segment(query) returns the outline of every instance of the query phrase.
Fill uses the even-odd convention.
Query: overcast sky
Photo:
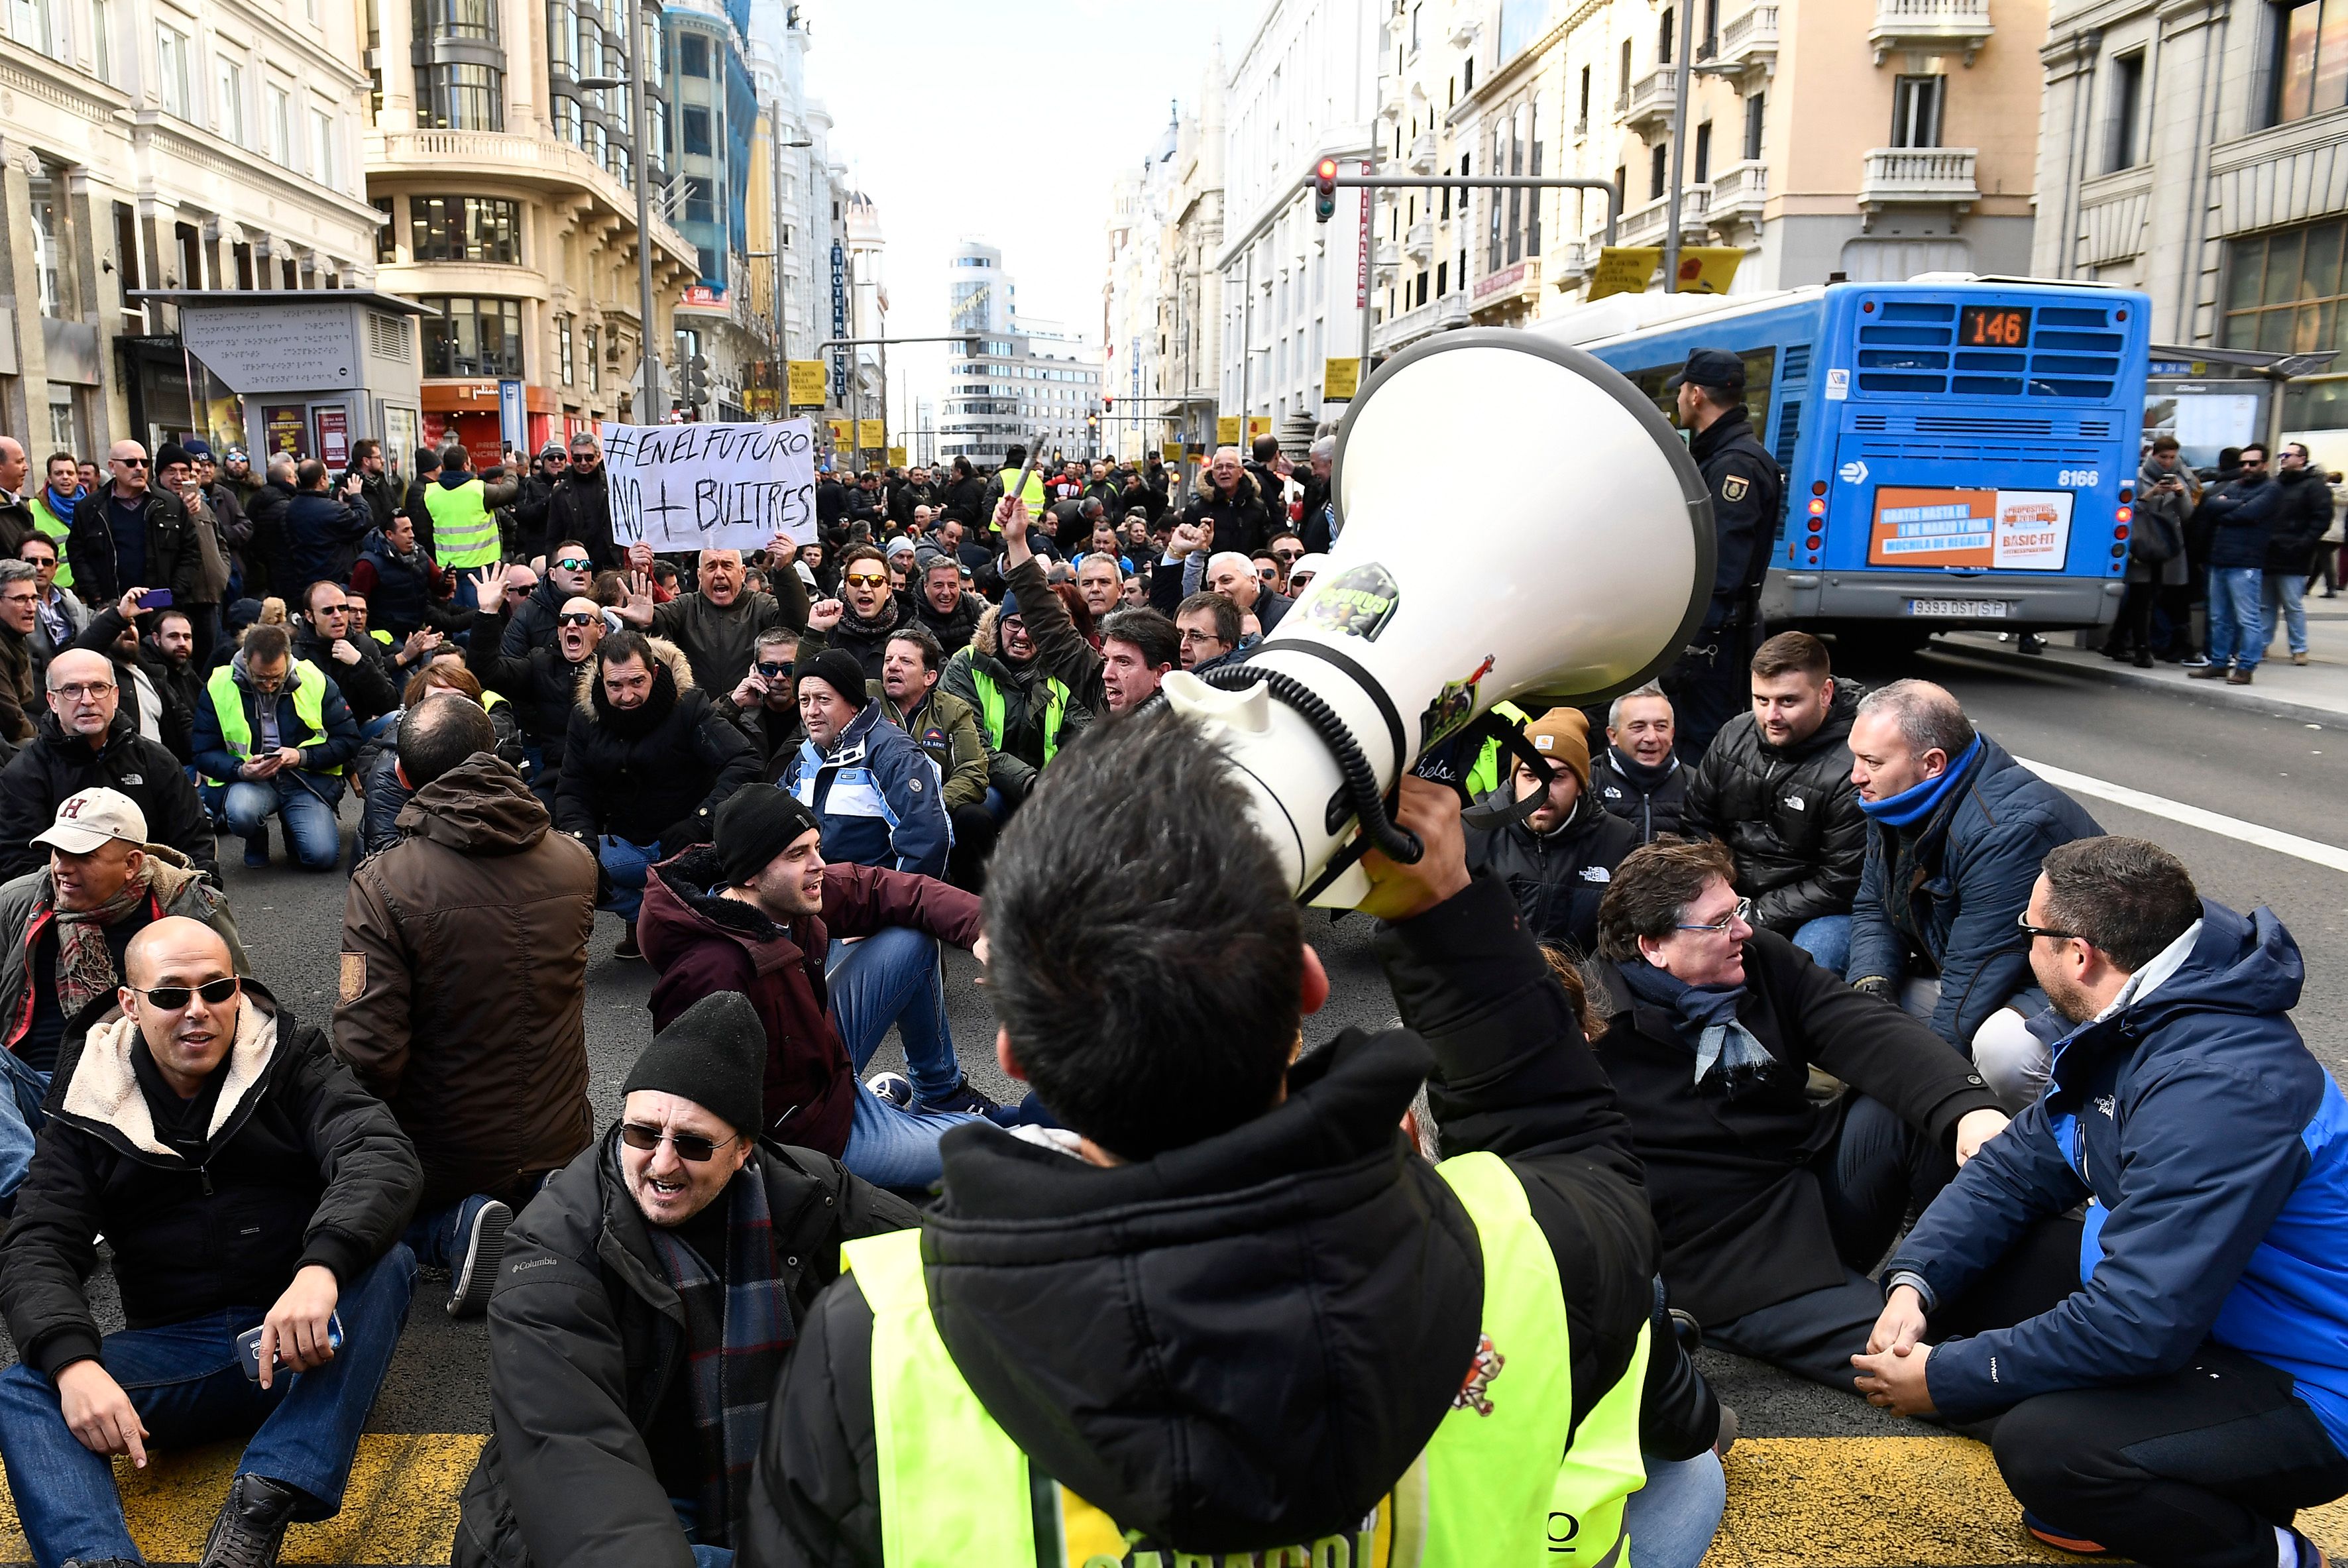
[[[1177,5],[1112,0],[803,0],[811,36],[807,88],[833,115],[832,152],[878,205],[885,236],[891,335],[917,335],[946,331],[946,261],[966,237],[1001,249],[1023,317],[1055,321],[1097,343],[1101,332],[1110,188],[1119,171],[1138,166],[1168,124],[1174,99],[1194,110],[1210,44],[1220,26],[1229,66],[1270,0],[1194,0]],[[892,402],[907,415],[905,360],[913,360],[910,396],[936,396],[942,354],[934,346],[891,356]]]

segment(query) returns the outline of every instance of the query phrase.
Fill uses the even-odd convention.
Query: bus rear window
[[[2094,305],[2034,306],[2002,303],[1956,304],[1911,300],[1887,300],[1857,318],[1854,388],[1859,394],[1908,397],[1939,395],[2108,399],[2115,394],[2127,341],[2124,327],[2106,308]]]
[[[1737,351],[1746,369],[1745,404],[1757,439],[1766,443],[1768,420],[1776,376],[1777,348],[1770,346]],[[1677,363],[1623,372],[1630,380],[1650,397],[1667,418],[1676,422],[1676,393],[1666,389],[1666,383],[1680,371],[1681,365]]]

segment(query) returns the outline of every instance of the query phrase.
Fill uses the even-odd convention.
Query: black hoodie
[[[1449,1408],[1477,1349],[1483,1285],[1477,1230],[1439,1175],[1397,1133],[1397,1120],[1426,1077],[1447,1153],[1488,1150],[1507,1159],[1560,1263],[1570,1336],[1576,1420],[1619,1377],[1652,1317],[1655,1240],[1624,1121],[1558,986],[1498,882],[1484,878],[1433,911],[1379,933],[1379,946],[1409,1030],[1345,1034],[1292,1070],[1285,1101],[1231,1132],[1140,1163],[1101,1169],[983,1128],[953,1130],[943,1141],[944,1196],[922,1221],[930,1290],[942,1338],[986,1408],[1045,1473],[1119,1522],[1195,1552],[1249,1551],[1349,1527],[1402,1477]],[[881,1562],[870,1372],[872,1315],[851,1275],[831,1287],[811,1311],[769,1416],[743,1548],[758,1568]],[[1655,1342],[1642,1438],[1651,1449],[1685,1458],[1712,1441],[1718,1408],[1667,1336]]]

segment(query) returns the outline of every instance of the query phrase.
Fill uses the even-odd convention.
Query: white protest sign
[[[695,551],[705,548],[760,549],[779,533],[803,544],[815,539],[814,470],[815,442],[809,420],[804,418],[778,423],[677,424],[649,427],[603,423],[602,433],[613,540],[623,547],[642,541],[658,551]]]

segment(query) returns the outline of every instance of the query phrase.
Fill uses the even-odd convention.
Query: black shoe
[[[623,935],[613,949],[613,958],[625,960],[637,960],[643,958],[642,951],[638,944],[635,921],[625,923]]]
[[[2155,667],[2156,660],[2149,652],[2138,652],[2132,660],[2134,667],[2141,669],[2150,669]]]
[[[274,1568],[292,1512],[305,1497],[299,1488],[263,1476],[245,1472],[235,1477],[220,1514],[207,1540],[201,1561],[202,1568]]]
[[[2046,646],[2044,639],[2035,634],[2022,634],[2017,642],[2017,649],[2019,653],[2031,655],[2042,655]]]
[[[512,1210],[505,1203],[492,1199],[475,1212],[460,1264],[454,1274],[447,1310],[451,1318],[467,1319],[480,1316],[486,1310],[501,1262],[506,1233],[513,1219]]]
[[[952,1091],[940,1099],[918,1100],[915,1109],[923,1113],[958,1113],[983,1115],[1001,1109],[1000,1104],[976,1089],[964,1075]]]

